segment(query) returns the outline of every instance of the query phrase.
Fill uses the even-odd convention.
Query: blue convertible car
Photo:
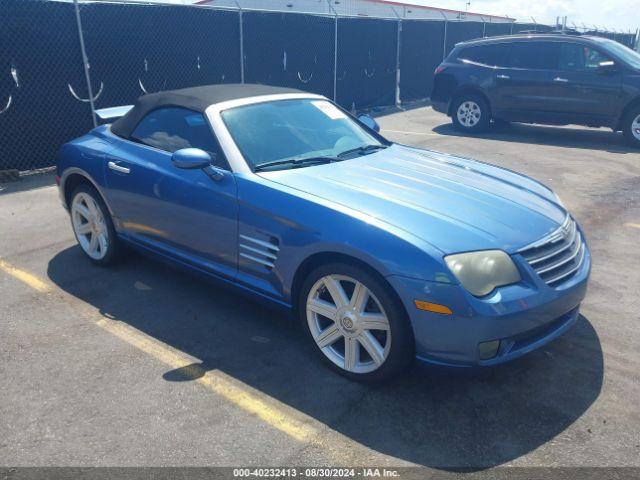
[[[58,164],[60,193],[81,249],[94,263],[111,264],[122,245],[134,246],[231,285],[294,312],[308,333],[312,346],[332,368],[354,379],[379,380],[395,374],[416,357],[424,361],[453,366],[491,365],[516,358],[559,336],[576,322],[590,272],[590,256],[581,230],[552,191],[532,179],[501,168],[463,158],[391,143],[381,136],[372,117],[355,118],[322,96],[286,89],[255,85],[218,85],[163,92],[141,97],[135,106],[109,109],[102,115],[116,119],[61,147]]]

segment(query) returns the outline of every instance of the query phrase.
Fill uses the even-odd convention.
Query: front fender
[[[114,215],[105,192],[106,185],[105,180],[105,170],[106,154],[111,147],[109,143],[91,133],[63,145],[59,150],[56,164],[57,174],[60,178],[59,187],[61,201],[64,207],[68,209],[65,196],[67,182],[73,175],[80,175],[98,191],[112,216]]]
[[[251,277],[256,277],[260,289],[289,302],[296,272],[305,260],[318,253],[336,253],[349,256],[366,263],[383,276],[396,275],[437,282],[456,283],[449,273],[442,259],[442,252],[435,247],[405,231],[349,208],[253,175],[237,175],[239,198],[239,232],[242,255],[243,241],[247,238],[274,245],[272,251],[276,253],[272,268],[243,257],[239,257],[239,280],[252,283]]]

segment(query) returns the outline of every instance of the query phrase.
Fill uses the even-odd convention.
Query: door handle
[[[502,79],[510,79],[510,76],[509,75],[499,74],[495,76],[497,77],[495,78]]]
[[[568,83],[568,79],[559,77],[553,78],[554,82]]]
[[[130,168],[125,167],[117,164],[117,163],[113,161],[109,161],[108,163],[108,167],[112,170],[122,173],[129,174],[130,172]]]
[[[203,170],[207,176],[208,175],[212,180],[218,181],[222,180],[224,178],[224,174],[217,168],[212,165],[209,166],[204,168]]]

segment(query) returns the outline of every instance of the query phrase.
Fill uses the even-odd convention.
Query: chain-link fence
[[[110,2],[75,3],[38,0],[1,0],[0,6],[0,170],[30,170],[54,165],[56,153],[61,144],[89,130],[94,123],[93,109],[130,104],[145,93],[204,84],[235,83],[261,83],[292,87],[325,95],[349,109],[362,109],[427,98],[431,92],[434,70],[457,42],[480,37],[553,30],[547,25],[489,21],[465,21],[429,18],[415,19],[411,10],[398,11],[390,6],[380,13],[383,18],[362,18],[340,14],[328,3],[318,2],[318,12],[299,13],[250,10],[231,0],[233,8]],[[635,36],[618,34],[609,37],[628,45],[635,43]]]
[[[0,6],[0,100],[0,170],[9,169],[25,170],[49,166],[54,162],[56,149],[64,142],[87,131],[92,126],[90,104],[75,100],[69,90],[70,85],[82,93],[87,90],[81,54],[78,43],[78,30],[72,5],[52,2],[35,2],[20,0],[1,0]]]

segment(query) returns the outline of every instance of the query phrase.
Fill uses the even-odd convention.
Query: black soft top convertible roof
[[[213,104],[238,99],[264,95],[296,93],[306,93],[299,90],[293,89],[254,84],[224,84],[193,87],[142,95],[130,111],[112,124],[111,131],[117,135],[128,139],[133,131],[144,116],[151,111],[161,107],[180,107],[200,112],[204,112],[206,108]]]

